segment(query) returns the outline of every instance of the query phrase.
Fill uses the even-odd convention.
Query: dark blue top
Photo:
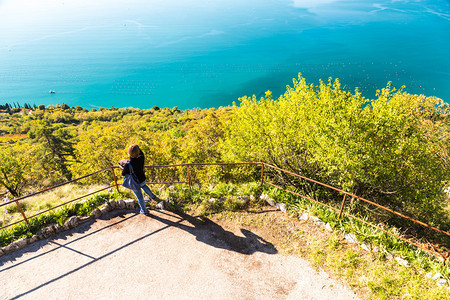
[[[134,172],[136,175],[140,183],[144,182],[146,179],[144,168],[144,164],[145,158],[143,152],[141,151],[139,156],[136,158],[130,158],[130,162]],[[129,166],[127,163],[122,170],[122,175],[125,176],[123,175],[129,174]]]

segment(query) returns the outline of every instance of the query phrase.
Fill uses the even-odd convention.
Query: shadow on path
[[[53,241],[56,239],[60,239],[62,235],[57,235],[53,238],[39,242],[44,243],[51,243],[58,246],[53,249],[30,258],[9,267],[0,270],[2,272],[13,268],[59,249],[63,248],[71,250],[75,253],[88,257],[90,261],[65,273],[11,298],[12,299],[17,299],[30,294],[63,278],[81,270],[128,247],[164,230],[171,227],[179,228],[195,236],[198,241],[202,242],[214,247],[228,250],[243,254],[249,255],[258,251],[270,254],[275,254],[278,252],[274,246],[257,235],[245,229],[240,229],[245,237],[237,236],[232,232],[224,230],[221,226],[206,218],[197,218],[181,212],[171,214],[162,211],[158,211],[159,214],[165,215],[170,218],[177,218],[179,221],[172,221],[152,213],[149,217],[166,225],[154,231],[148,233],[132,241],[122,245],[98,257],[94,257],[73,249],[67,246],[80,240],[98,233],[103,230],[115,226],[136,216],[136,214],[125,218],[121,213],[110,213],[106,219],[120,216],[124,219],[87,234],[64,244]],[[89,224],[82,224],[80,230],[76,228],[63,235],[63,238],[75,232],[86,232],[92,224],[90,221]],[[42,245],[41,243],[38,247],[30,245],[19,252],[28,251],[37,251]],[[180,224],[185,221],[189,222],[192,226]],[[17,254],[18,257],[23,254]]]
[[[52,249],[5,268],[0,269],[0,273],[21,265],[30,261],[51,253],[61,248],[65,248],[74,251],[75,251],[67,246],[76,242],[98,233],[111,227],[115,226],[132,218],[138,215],[133,215],[126,217],[123,216],[124,211],[116,211],[110,215],[106,218],[99,218],[103,220],[111,219],[117,217],[124,218],[121,220],[113,223],[75,239],[67,243],[63,244],[56,243],[55,240],[66,239],[75,233],[81,234],[88,231],[92,225],[96,220],[90,220],[87,222],[82,224],[75,228],[57,234],[49,238],[37,241],[34,243],[29,245],[24,248],[19,250],[0,257],[0,268],[6,261],[13,261],[17,259],[27,252],[35,252],[37,251],[46,244],[55,244],[59,246]],[[83,254],[77,251],[76,252],[80,254]]]
[[[240,229],[244,237],[238,236],[231,232],[225,230],[218,224],[205,217],[197,218],[182,212],[173,212],[183,220],[188,221],[193,227],[182,224],[178,221],[174,222],[151,213],[149,217],[154,219],[169,226],[175,227],[185,231],[195,236],[197,240],[214,247],[228,250],[248,255],[252,254],[256,252],[261,252],[269,254],[274,254],[278,253],[277,249],[269,242],[248,230],[242,228]]]

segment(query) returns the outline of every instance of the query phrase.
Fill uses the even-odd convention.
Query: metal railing
[[[338,212],[338,220],[344,215],[357,220],[363,223],[373,227],[387,234],[395,237],[427,252],[439,257],[443,257],[445,262],[447,256],[433,249],[429,249],[410,239],[407,239],[401,236],[369,222],[344,210],[348,197],[354,198],[405,219],[444,235],[450,237],[450,233],[410,217],[374,202],[337,188],[306,177],[283,169],[263,162],[243,162],[239,163],[190,163],[167,165],[154,165],[144,166],[148,169],[155,168],[173,168],[186,167],[186,180],[147,182],[149,184],[188,184],[190,188],[192,185],[192,175],[191,168],[201,166],[233,166],[252,165],[261,167],[261,172],[260,185],[266,184],[280,189],[292,194],[326,207],[334,211]],[[12,200],[7,203],[0,204],[0,207],[10,204],[16,203],[23,219],[4,226],[0,228],[3,229],[13,225],[25,221],[29,227],[28,220],[42,214],[81,199],[92,195],[107,189],[114,187],[119,191],[119,184],[114,170],[120,167],[112,166],[64,183]],[[103,172],[111,172],[115,184],[113,184],[77,198],[68,201],[48,209],[27,217],[24,212],[19,202],[33,196],[55,189],[64,185],[79,181]],[[275,170],[324,187],[344,195],[339,209],[296,192],[287,189],[281,186],[265,180],[266,168]]]

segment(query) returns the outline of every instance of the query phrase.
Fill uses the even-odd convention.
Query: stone
[[[260,197],[260,199],[266,202],[271,206],[274,207],[276,206],[276,202],[272,199],[266,194],[262,194]]]
[[[390,261],[391,260],[394,258],[393,254],[388,251],[387,250],[385,255],[386,259]]]
[[[287,209],[286,204],[282,203],[276,203],[276,208],[283,212],[284,213],[288,212],[287,211]]]
[[[431,272],[429,272],[425,274],[425,278],[430,278],[431,279],[433,275],[433,273]]]
[[[441,278],[442,276],[442,274],[438,272],[438,273],[435,274],[432,278],[432,280],[437,280]]]
[[[380,250],[381,249],[377,246],[375,246],[374,248],[373,246],[373,251],[374,253],[378,253]]]
[[[219,200],[218,199],[213,197],[208,200],[210,203],[215,203]]]
[[[86,222],[91,219],[94,218],[90,215],[88,216],[79,217],[79,222],[82,223]]]
[[[3,248],[0,248],[0,256],[4,255],[5,254]]]
[[[73,216],[71,217],[67,220],[66,221],[64,224],[65,227],[68,228],[72,228],[76,227],[79,223],[79,218],[77,216]]]
[[[356,237],[352,234],[350,234],[344,233],[343,235],[346,240],[351,243],[356,244],[358,243],[358,241]]]
[[[327,231],[332,232],[333,230],[330,224],[331,223],[326,223],[325,228]]]
[[[395,259],[399,264],[404,266],[407,267],[408,267],[409,264],[408,261],[400,257],[396,256]]]
[[[24,237],[14,242],[18,248],[22,248],[26,246],[29,242],[29,238],[28,237]]]
[[[447,284],[447,280],[442,278],[437,281],[437,285],[441,287]]]
[[[91,216],[95,219],[95,218],[99,218],[101,216],[102,212],[97,208],[96,208],[91,212]]]
[[[365,250],[366,251],[370,252],[371,250],[371,246],[366,244],[361,244],[361,248]]]
[[[251,197],[245,196],[239,196],[241,195],[237,196],[237,199],[241,201],[248,202],[250,198]]]
[[[218,201],[221,202],[225,202],[227,199],[227,197],[223,196],[219,198]]]
[[[109,206],[110,205],[112,209],[114,209],[118,208],[117,203],[117,201],[116,200],[112,200],[109,202]]]
[[[126,207],[125,201],[122,199],[120,199],[116,201],[117,208],[121,209],[125,209]]]
[[[134,209],[136,208],[135,203],[136,202],[132,199],[126,199],[124,200],[125,204],[125,208],[130,209]]]
[[[166,201],[160,201],[156,206],[156,208],[162,210],[167,210],[168,208],[168,204],[170,204]]]
[[[64,228],[65,227],[59,224],[55,224],[55,230],[57,233],[61,232],[65,230]]]
[[[109,212],[110,210],[111,212],[111,209],[109,205],[105,205],[101,207],[100,210],[102,214],[105,214]]]
[[[3,250],[5,254],[8,253],[12,252],[19,249],[18,246],[14,243],[12,243],[8,245],[3,248]]]
[[[313,216],[311,216],[310,219],[311,220],[318,225],[323,225],[324,227],[325,223],[326,222],[323,222],[320,218]]]
[[[41,232],[41,233],[45,239],[46,238],[51,237],[55,233],[54,229],[55,228],[51,225],[47,227],[42,229]]]
[[[299,220],[305,220],[305,221],[309,219],[309,213],[305,212],[303,213],[299,216]]]
[[[32,235],[34,236],[30,237],[29,244],[36,242],[38,239],[39,241],[39,239],[38,235]]]

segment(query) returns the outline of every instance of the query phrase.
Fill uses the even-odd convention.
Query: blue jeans
[[[154,195],[146,184],[146,181],[145,181],[141,183],[140,182],[141,189],[135,191],[136,190],[132,190],[136,197],[138,201],[138,203],[140,207],[140,212],[141,214],[148,213],[148,211],[145,205],[145,202],[141,190],[142,188],[146,194],[150,196],[151,199],[156,200],[156,196]]]

